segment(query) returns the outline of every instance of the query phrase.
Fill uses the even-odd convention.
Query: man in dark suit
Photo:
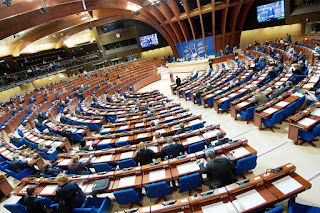
[[[11,166],[11,170],[16,173],[20,173],[22,171],[26,168],[28,167],[28,162],[26,161],[22,162],[24,161],[19,160],[18,155],[19,154],[14,154],[12,157],[13,161],[12,159]]]
[[[63,172],[63,170],[59,168],[55,168],[55,166],[60,162],[58,161],[57,161],[51,165],[49,164],[44,164],[43,169],[42,167],[41,173],[42,173],[46,175],[51,175],[49,176],[55,177],[61,173]]]
[[[217,141],[213,141],[212,144],[212,145],[217,146],[219,146],[229,142],[231,140],[228,138],[224,138],[224,134],[222,132],[218,132],[217,135]]]
[[[277,73],[276,68],[269,67],[268,76],[273,79],[274,78],[278,75],[278,71]]]
[[[201,98],[201,94],[205,93],[200,89],[198,89],[195,96],[197,98]],[[196,104],[196,100],[194,100],[195,102]]]
[[[205,168],[203,164],[204,163],[200,163],[200,169],[203,174],[207,174],[207,179],[208,177],[210,187],[213,189],[223,187],[227,185],[231,184],[237,181],[237,179],[234,173],[235,173],[235,167],[231,161],[224,157],[218,158],[216,158],[215,152],[211,151],[207,151],[206,155],[208,162]]]
[[[170,136],[168,139],[167,137],[167,146],[166,146],[161,149],[161,153],[165,154],[164,155],[168,156],[168,159],[175,158],[175,157],[179,156],[183,149],[183,145],[179,143],[179,144],[177,143],[173,144],[173,140]]]
[[[209,83],[207,83],[207,85],[206,92],[210,91],[215,88]]]
[[[210,69],[212,69],[213,61],[212,57],[211,59],[210,57],[208,61]]]
[[[57,189],[54,203],[63,202],[65,203],[65,206],[67,210],[67,212],[72,213],[73,208],[77,208],[81,207],[84,202],[86,198],[86,196],[79,186],[78,186],[76,182],[68,182],[68,177],[66,174],[62,173],[57,176],[56,181],[60,187]]]
[[[153,162],[153,159],[155,154],[153,150],[146,148],[144,142],[140,142],[139,145],[139,150],[136,155],[134,159],[135,159],[135,161],[140,163],[140,166],[149,164]]]
[[[32,186],[28,188],[27,189],[27,194],[24,198],[24,203],[27,208],[27,212],[30,213],[35,213],[33,212],[42,213],[46,213],[46,210],[45,205],[44,205],[42,200],[35,195],[37,192],[37,188],[36,186]]]
[[[176,83],[177,87],[181,86],[181,80],[178,75],[177,77],[176,75]]]
[[[174,134],[177,135],[187,132],[191,130],[190,128],[185,128],[184,123],[180,123],[180,129]]]

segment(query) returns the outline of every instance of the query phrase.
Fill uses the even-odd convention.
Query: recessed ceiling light
[[[19,40],[22,41],[22,40],[23,39]]]
[[[55,37],[55,35],[52,36]]]
[[[63,35],[63,33],[60,34]]]

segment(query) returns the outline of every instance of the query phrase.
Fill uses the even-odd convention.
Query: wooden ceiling
[[[114,21],[126,19],[135,19],[146,23],[153,27],[161,33],[173,50],[176,56],[178,55],[176,44],[192,39],[196,40],[195,33],[195,27],[201,27],[203,39],[205,36],[202,15],[206,13],[212,13],[212,34],[218,44],[217,48],[226,44],[233,46],[238,44],[240,34],[247,14],[254,0],[225,0],[218,4],[213,0],[210,5],[202,6],[200,0],[181,0],[185,12],[182,13],[178,7],[179,1],[171,0],[160,0],[155,4],[151,5],[153,0],[82,0],[44,0],[45,5],[48,10],[47,14],[40,13],[40,8],[44,7],[42,0],[14,0],[10,8],[0,3],[0,39],[13,56],[19,55],[25,47],[40,39],[47,37],[56,42],[55,48],[61,47],[68,38],[75,34],[88,29],[91,21],[92,27],[103,25]],[[220,28],[222,29],[220,35],[215,35],[215,15],[217,11],[221,11],[221,21]],[[128,8],[128,1],[141,7],[138,14]],[[193,22],[192,17],[200,16],[200,26],[196,26]],[[190,10],[189,5],[190,1],[196,1],[198,8]],[[227,21],[228,8],[232,12]],[[60,35],[59,38],[52,38],[54,34]],[[13,35],[20,35],[12,40]],[[86,16],[90,17],[86,19],[79,19]],[[83,1],[85,2],[86,11],[84,7]]]

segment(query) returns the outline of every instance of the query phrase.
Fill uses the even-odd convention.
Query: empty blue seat
[[[111,171],[112,170],[111,166],[106,162],[104,163],[100,163],[92,164],[93,167],[98,174],[98,172],[102,172]]]
[[[273,128],[280,129],[279,127],[274,127],[274,125],[282,122],[284,118],[285,113],[283,112],[286,110],[282,109],[284,110],[279,110],[278,112],[274,113],[272,117],[268,119],[262,119],[262,123],[267,126],[267,127],[271,129],[272,132],[274,132]],[[262,128],[265,129],[267,128]]]
[[[120,161],[117,163],[120,169],[128,168],[133,167],[137,166],[136,165],[136,162],[132,159],[128,159]]]
[[[95,198],[88,197],[84,203],[81,208],[75,208],[73,209],[73,213],[108,213],[109,209],[110,209],[111,201],[109,197],[103,198],[99,198],[95,197]]]
[[[184,176],[179,178],[178,180],[180,192],[188,191],[202,186],[202,179],[199,173],[195,173],[193,174]]]
[[[21,181],[24,178],[32,174],[33,173],[33,169],[29,168],[24,169],[24,170],[19,173],[16,173],[11,170],[11,163],[9,162],[0,169],[2,170],[8,174],[9,175],[15,178],[16,179]]]
[[[304,140],[303,141],[300,145],[306,142],[310,143],[310,144],[314,146],[316,145],[311,142],[316,138],[316,137],[320,135],[320,124],[316,125],[311,131],[301,131],[300,129],[299,133],[299,137]]]
[[[318,207],[311,206],[297,203],[293,202],[295,201],[289,200],[288,205],[288,213],[302,213],[300,212],[307,213],[320,213],[320,208]]]
[[[165,181],[161,181],[161,182],[154,183],[146,185],[145,187],[147,195],[150,198],[157,198],[164,197],[171,194],[171,189],[169,183]]]
[[[259,107],[257,106],[254,106],[250,107],[242,111],[239,111],[240,116],[245,120],[246,120],[248,124],[249,120],[253,119],[254,115],[254,111],[256,107]]]
[[[235,166],[236,168],[236,174],[242,174],[251,170],[255,168],[257,164],[257,155],[252,155],[247,157],[239,159],[236,164]]]
[[[115,197],[117,202],[121,205],[137,203],[141,201],[142,197],[142,189],[137,189],[135,190],[131,188],[129,189],[119,191],[115,191],[114,194]]]
[[[278,206],[270,210],[265,212],[266,213],[282,213],[284,209],[283,208],[282,206]]]
[[[50,154],[44,153],[46,152],[37,151],[43,159],[52,161],[56,159],[58,154],[60,154],[60,151],[56,150],[52,153]]]
[[[130,145],[127,141],[123,141],[121,142],[116,142],[115,145],[116,148],[128,145]]]
[[[204,150],[205,146],[205,143],[203,142],[199,142],[194,144],[189,145],[188,150],[189,155],[191,153],[193,153]]]

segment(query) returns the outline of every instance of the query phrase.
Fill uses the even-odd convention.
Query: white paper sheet
[[[156,153],[157,151],[158,153],[158,147],[156,146],[147,146],[148,149],[150,149]]]
[[[94,163],[108,162],[112,160],[111,159],[113,155],[104,155],[94,161]]]
[[[320,108],[317,108],[315,109],[310,113],[311,115],[320,116]]]
[[[266,200],[254,189],[236,196],[237,200],[242,206],[245,210],[247,210],[253,208],[266,202]]]
[[[276,104],[275,105],[280,107],[284,107],[290,104],[290,102],[282,101],[281,101]]]
[[[101,132],[108,132],[112,129],[110,128],[105,128],[100,131]]]
[[[303,97],[304,95],[302,93],[296,92],[292,94],[292,96]]]
[[[249,104],[248,102],[243,102],[236,104],[241,107],[245,106]]]
[[[269,114],[276,112],[280,110],[275,108],[269,107],[271,108],[269,108],[265,110],[262,111]]]
[[[128,151],[130,152],[125,152],[120,155],[120,160],[130,158],[134,157],[133,156],[134,151]]]
[[[219,130],[216,129],[216,130],[209,131],[203,134],[203,137],[206,139],[211,138],[216,136],[219,131]]]
[[[302,89],[303,88],[311,88],[315,85],[313,83],[310,83],[303,85]]]
[[[140,115],[136,115],[138,116],[132,116],[133,121],[134,120],[139,119]]]
[[[58,185],[51,185],[52,184],[45,186],[45,187],[40,193],[40,195],[47,194],[53,194],[55,190],[60,186]]]
[[[228,97],[224,97],[219,99],[221,101],[225,101],[229,99]]]
[[[27,189],[30,187],[33,187],[37,185],[34,184],[28,184],[19,192],[22,193],[27,193]]]
[[[308,82],[312,83],[316,83],[319,79],[319,76],[313,76],[313,78],[312,76]]]
[[[298,121],[298,123],[305,126],[309,126],[312,125],[318,121],[308,118],[303,118],[302,120]]]
[[[183,164],[177,166],[178,173],[181,174],[182,174],[195,171],[200,169],[198,165],[194,160],[193,162],[191,162]]]
[[[122,126],[118,129],[121,130],[125,130],[129,128],[129,126],[127,125],[123,126]]]
[[[216,212],[223,213],[228,213],[228,211],[224,203],[222,202],[223,201],[219,202],[212,204],[204,206],[201,207],[203,213],[212,213]]]
[[[204,122],[198,119],[197,119],[195,120],[190,121],[189,125],[192,125],[190,126],[194,125],[199,124]]]
[[[205,98],[209,98],[215,95],[213,94],[209,94],[205,96],[207,97]]]
[[[140,133],[139,135],[138,133],[137,139],[144,138],[148,136],[148,133]]]
[[[193,136],[195,137],[187,138],[187,142],[190,143],[194,143],[202,140],[203,139],[198,136]]]
[[[109,143],[113,140],[110,138],[108,139],[104,139],[98,143],[101,145],[104,144],[111,144]]]
[[[240,158],[250,153],[248,150],[243,147],[240,147],[231,151],[233,153],[232,155],[236,158]]]
[[[91,193],[92,191],[93,184],[89,184],[89,186],[88,184],[84,192],[87,193]]]
[[[290,176],[286,176],[286,177],[280,179],[272,183],[275,187],[279,189],[283,194],[288,194],[293,191],[303,186],[302,184],[301,184]]]
[[[71,161],[72,160],[68,158],[63,160],[59,163],[57,164],[60,166],[64,166],[68,165]]]
[[[128,141],[129,137],[130,136],[124,136],[126,137],[122,137],[118,138],[117,142],[123,142]]]
[[[137,123],[136,122],[135,127],[139,127],[144,126],[144,123]]]
[[[163,179],[166,177],[165,173],[165,169],[161,169],[163,170],[158,170],[150,172],[149,175],[149,181],[153,181],[152,182]]]
[[[172,120],[176,118],[173,116],[168,116],[170,117],[166,117],[165,120],[167,121],[168,120]]]
[[[129,177],[124,177],[120,179],[118,187],[125,187],[130,186],[135,184],[136,176],[127,176]]]

